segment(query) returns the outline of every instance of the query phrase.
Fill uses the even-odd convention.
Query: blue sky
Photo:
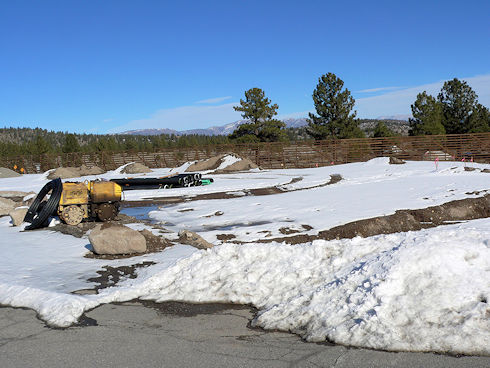
[[[51,130],[94,133],[103,133],[142,128],[170,128],[180,130],[221,125],[241,118],[232,108],[243,96],[245,90],[254,87],[262,88],[273,102],[279,104],[279,117],[302,117],[313,109],[311,94],[320,76],[331,71],[342,79],[355,98],[359,117],[406,115],[417,93],[425,89],[435,95],[444,81],[455,77],[467,80],[477,93],[483,105],[490,106],[490,1],[307,1],[122,1],[69,1],[21,1],[0,0],[0,126],[37,126]]]

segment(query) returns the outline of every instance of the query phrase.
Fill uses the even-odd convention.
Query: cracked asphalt
[[[37,318],[33,310],[0,307],[0,364],[1,368],[20,367],[173,367],[337,367],[490,367],[490,357],[456,357],[426,353],[394,353],[352,348],[335,345],[305,343],[298,337],[292,334],[251,329],[246,326],[253,316],[250,308],[218,308],[211,313],[180,315],[173,313],[166,313],[160,308],[152,308],[136,302],[103,305],[87,313],[84,320],[89,325],[58,329],[49,328]]]

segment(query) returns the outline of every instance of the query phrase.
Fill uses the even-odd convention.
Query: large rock
[[[4,216],[7,215],[15,208],[16,204],[15,202],[10,199],[6,198],[1,198],[0,196],[0,216]]]
[[[151,172],[151,169],[144,165],[139,163],[131,163],[124,167],[121,172],[124,173],[130,174],[143,173],[147,173]]]
[[[13,226],[17,226],[21,225],[24,221],[25,215],[27,214],[28,208],[29,207],[18,207],[11,211],[10,212],[9,214],[11,218]]]
[[[196,248],[201,249],[208,249],[213,247],[214,245],[210,243],[205,240],[199,235],[194,232],[186,230],[181,230],[179,233],[179,241],[180,243],[190,245]]]
[[[391,156],[389,159],[389,164],[405,164],[406,162],[404,160]]]
[[[137,231],[123,225],[108,223],[104,223],[96,226],[89,234],[89,240],[93,247],[95,253],[100,254],[122,254],[143,253],[147,250],[145,237]]]

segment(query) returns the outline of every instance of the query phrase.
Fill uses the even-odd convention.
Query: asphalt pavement
[[[83,325],[62,329],[48,328],[32,310],[0,307],[0,368],[21,367],[84,367],[139,367],[201,367],[364,367],[445,367],[490,367],[490,357],[457,357],[428,353],[386,352],[345,347],[337,345],[306,343],[293,334],[248,328],[248,324],[253,316],[252,308],[212,305],[193,306],[180,303],[170,303],[162,305],[146,304],[135,302],[103,305],[87,313],[82,320]]]

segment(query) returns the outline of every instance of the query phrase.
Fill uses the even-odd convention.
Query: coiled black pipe
[[[49,182],[42,188],[29,208],[24,219],[25,222],[32,223],[24,228],[26,230],[33,230],[45,226],[47,221],[50,216],[56,213],[63,189],[63,187],[60,177]],[[43,207],[41,205],[43,198],[51,191],[50,197]]]

